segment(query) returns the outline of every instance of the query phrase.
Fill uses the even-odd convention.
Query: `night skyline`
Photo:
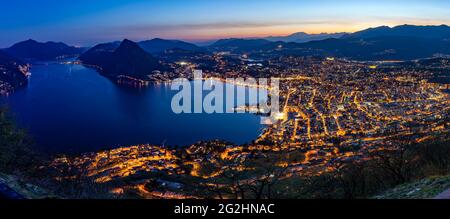
[[[197,0],[184,4],[180,1],[176,0],[168,2],[135,0],[131,1],[118,0],[112,1],[99,0],[94,3],[84,0],[79,1],[76,5],[69,2],[60,2],[49,0],[29,2],[18,1],[5,3],[3,12],[0,17],[4,21],[0,25],[0,31],[5,34],[0,35],[0,47],[7,47],[20,40],[33,39],[41,41],[62,41],[69,44],[80,46],[91,46],[97,43],[123,39],[140,40],[154,38],[180,39],[195,42],[225,38],[244,37],[282,36],[297,32],[317,33],[326,32],[352,32],[381,25],[394,26],[403,24],[426,25],[433,25],[450,24],[449,2],[436,0],[424,2],[416,1],[367,1],[363,2],[350,0],[344,1],[274,1],[270,0],[262,1],[249,0],[245,1],[223,1],[217,2]]]

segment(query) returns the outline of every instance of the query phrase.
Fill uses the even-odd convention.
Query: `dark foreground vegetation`
[[[0,198],[14,199],[31,198],[47,198],[52,197],[47,191],[38,186],[36,186],[37,182],[43,182],[40,180],[45,179],[45,175],[40,169],[44,166],[45,158],[41,153],[36,152],[33,148],[33,141],[27,134],[25,130],[18,129],[8,110],[4,107],[0,107]]]
[[[294,177],[286,180],[278,186],[292,189],[286,191],[282,197],[287,198],[301,198],[344,199],[371,198],[376,195],[400,185],[417,181],[428,178],[450,175],[450,142],[447,137],[445,140],[433,142],[400,145],[396,148],[392,150],[374,153],[373,159],[366,161],[354,161],[350,163],[342,165],[335,171],[312,177]]]
[[[26,131],[17,128],[7,109],[3,107],[0,107],[0,172],[7,173],[12,173],[16,171],[20,171],[31,172],[38,161],[39,156],[32,150],[32,140],[27,136]]]

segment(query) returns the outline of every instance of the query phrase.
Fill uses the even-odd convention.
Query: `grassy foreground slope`
[[[376,199],[427,199],[434,198],[442,192],[450,188],[450,174],[449,176],[433,177],[428,178],[420,180],[415,182],[402,185],[396,187],[381,194],[374,197]]]

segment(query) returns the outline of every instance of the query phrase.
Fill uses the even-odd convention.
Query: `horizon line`
[[[294,34],[299,33],[304,33],[309,35],[328,34],[350,34],[366,30],[371,29],[382,27],[387,27],[391,28],[403,26],[419,26],[423,27],[432,26],[436,27],[441,26],[445,26],[450,27],[450,25],[445,23],[437,24],[406,24],[394,25],[387,25],[371,26],[355,31],[302,31],[300,30],[285,34],[272,34],[266,33],[247,36],[242,35],[230,36],[204,37],[206,38],[196,37],[183,37],[177,38],[157,36],[139,38],[133,37],[123,37],[116,40],[112,40],[98,41],[94,43],[79,44],[75,44],[67,43],[63,41],[55,40],[37,40],[31,37],[26,38],[18,41],[7,47],[2,48],[7,48],[17,43],[32,40],[39,42],[46,43],[50,42],[59,43],[63,43],[70,46],[79,47],[89,47],[104,43],[122,41],[126,39],[130,40],[134,42],[138,42],[148,40],[158,39],[169,40],[174,40],[183,41],[195,44],[198,43],[207,43],[223,39],[260,39],[272,37],[287,37]]]

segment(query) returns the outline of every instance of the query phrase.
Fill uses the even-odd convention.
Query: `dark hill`
[[[450,27],[445,25],[437,26],[421,26],[404,25],[391,28],[386,26],[368,29],[351,34],[346,35],[340,38],[332,38],[318,41],[314,41],[303,43],[287,42],[271,42],[264,40],[256,40],[234,39],[220,40],[213,44],[209,48],[215,51],[226,51],[238,53],[252,53],[252,55],[263,55],[267,57],[283,55],[314,56],[333,56],[359,60],[411,60],[446,55],[450,55]]]
[[[146,79],[148,75],[152,73],[152,71],[161,69],[161,66],[158,60],[148,53],[143,50],[137,43],[124,39],[117,48],[114,43],[97,45],[80,56],[80,60],[85,64],[94,65],[100,68],[103,74],[110,77],[116,77],[120,75],[124,75],[142,79]]]
[[[193,44],[182,41],[176,40],[168,40],[157,38],[154,39],[145,41],[143,41],[139,42],[138,45],[147,52],[151,54],[159,54],[165,52],[166,50],[170,50],[177,49],[196,52],[203,52],[206,50]]]
[[[292,50],[286,52],[302,52],[311,55],[321,55],[343,57],[359,60],[407,60],[431,57],[438,54],[450,54],[450,42],[443,40],[432,40],[418,37],[398,36],[381,36],[363,39],[359,38],[331,39],[306,43],[298,45],[291,45]]]
[[[26,64],[25,63],[10,56],[2,51],[0,51],[0,93],[12,91],[7,88],[9,87],[13,88],[13,89],[24,85],[27,84],[27,78],[24,73],[20,70],[20,66],[24,66]]]
[[[81,54],[79,58],[84,64],[100,66],[104,66],[108,64],[108,62],[110,62],[112,54],[113,54],[116,49],[120,46],[120,42],[114,42],[110,43],[107,43],[99,44],[91,48],[82,54]]]
[[[313,41],[322,40],[332,38],[340,38],[346,34],[347,33],[326,33],[314,34],[310,34],[303,32],[298,32],[287,36],[272,36],[264,38],[265,39],[274,42],[282,41],[283,42],[294,42],[301,43]]]
[[[22,42],[17,43],[10,47],[6,49],[5,48],[5,52],[12,56],[25,60],[33,60],[42,61],[55,60],[59,58],[73,57],[80,54],[84,49],[69,46],[63,43],[49,42],[43,43],[35,41],[30,39]]]
[[[450,39],[450,27],[446,25],[434,26],[426,26],[404,25],[393,27],[384,26],[373,28],[371,28],[350,34],[343,37],[346,38],[363,38],[384,37],[388,36],[405,37],[412,37],[430,39],[439,39],[441,40],[446,39]]]

